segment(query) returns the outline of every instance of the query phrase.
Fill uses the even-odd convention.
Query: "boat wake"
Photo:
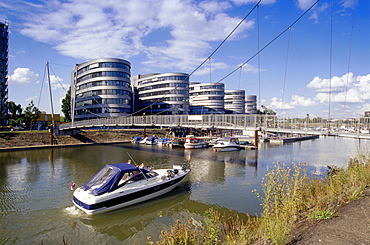
[[[64,212],[67,214],[71,216],[84,216],[84,213],[80,210],[74,206],[71,206],[66,208],[65,207]]]

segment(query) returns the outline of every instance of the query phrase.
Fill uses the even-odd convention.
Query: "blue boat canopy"
[[[107,165],[91,178],[91,179],[81,186],[81,189],[86,190],[84,191],[92,189],[91,194],[96,196],[116,190],[120,186],[119,183],[120,181],[126,173],[132,173],[136,172],[137,173],[144,174],[148,172],[148,170],[139,168],[131,164],[125,163],[118,163],[116,164],[109,164]]]

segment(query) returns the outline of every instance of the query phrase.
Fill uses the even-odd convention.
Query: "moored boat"
[[[146,138],[145,139],[144,144],[149,145],[155,145],[156,143],[156,141],[157,137],[153,135],[154,136],[150,136]]]
[[[138,136],[134,137],[131,141],[133,143],[140,143],[140,141],[144,140],[141,138],[143,137]]]
[[[238,138],[234,137],[224,137],[219,139],[218,138],[217,144],[216,144],[212,147],[214,152],[225,151],[233,151],[240,150],[243,148],[240,144]]]
[[[193,149],[204,148],[208,147],[209,144],[202,139],[193,137],[186,138],[186,140],[184,144],[184,148],[187,149]]]
[[[170,144],[169,142],[169,147],[176,148],[184,148],[185,140],[182,138],[176,138],[172,140]]]
[[[168,192],[175,188],[180,182],[191,170],[179,165],[174,165],[173,168],[153,170],[151,169],[138,167],[128,163],[108,164],[82,186],[77,188],[73,194],[73,202],[76,207],[88,214],[96,214],[110,211],[132,205],[155,198]]]
[[[159,138],[155,140],[157,145],[160,146],[167,146],[171,143],[171,139],[167,138]]]

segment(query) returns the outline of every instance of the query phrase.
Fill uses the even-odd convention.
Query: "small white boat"
[[[144,144],[148,138],[149,137],[146,137],[144,138],[139,141],[139,144]]]
[[[240,150],[243,148],[240,144],[238,138],[234,137],[224,137],[220,139],[218,139],[217,144],[216,144],[212,147],[214,152],[225,151],[233,151]]]
[[[107,165],[83,185],[75,190],[73,194],[73,202],[76,207],[88,214],[96,214],[110,211],[132,205],[155,198],[168,192],[175,188],[180,182],[191,170],[179,165],[174,165],[173,168],[153,170],[146,168],[140,168],[128,163],[116,163]]]
[[[186,138],[186,140],[184,144],[184,148],[187,149],[191,149],[204,148],[208,147],[209,144],[202,139],[193,137],[188,137],[190,138]]]
[[[153,136],[146,137],[139,142],[141,144],[151,145],[155,145],[156,143],[156,136],[153,135]]]
[[[139,142],[143,140],[142,137],[138,136],[136,137],[135,137],[130,141],[133,143],[141,143]]]
[[[155,140],[157,145],[160,146],[167,146],[172,142],[171,139],[167,138],[159,138]]]
[[[182,138],[176,138],[172,140],[170,144],[169,142],[169,147],[174,148],[184,148],[184,146],[185,140]]]

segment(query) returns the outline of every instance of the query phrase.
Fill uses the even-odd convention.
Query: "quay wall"
[[[54,136],[54,140],[53,147],[89,144],[111,143],[122,142],[127,142],[136,136],[143,136],[143,129],[117,129],[111,130],[81,130],[79,134],[73,136],[67,135]],[[51,147],[51,139],[49,131],[22,131],[12,132],[8,131],[6,132],[0,132],[0,150],[8,150],[21,148],[44,147]],[[162,137],[166,135],[167,131],[163,129],[146,129],[146,135],[155,135]]]

